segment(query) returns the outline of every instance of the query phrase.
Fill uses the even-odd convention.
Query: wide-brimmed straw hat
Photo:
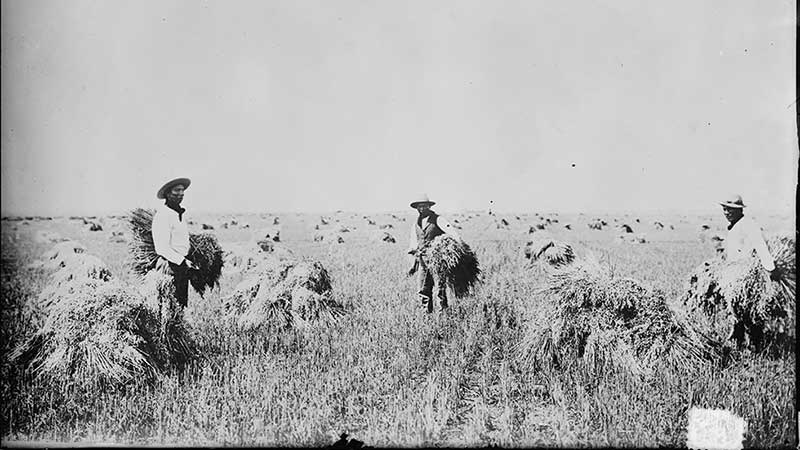
[[[733,194],[718,203],[725,207],[733,208],[737,208],[741,209],[746,207],[741,196],[737,194]]]
[[[415,201],[411,202],[410,205],[412,208],[416,208],[419,206],[423,204],[427,204],[431,206],[435,204],[435,202],[431,201],[427,195],[428,194],[420,194]]]
[[[175,186],[178,185],[182,185],[186,190],[191,183],[191,180],[187,178],[177,178],[170,181],[165,184],[158,190],[156,195],[158,199],[165,199],[165,194]]]

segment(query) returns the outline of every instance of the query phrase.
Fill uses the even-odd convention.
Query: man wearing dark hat
[[[409,277],[418,271],[419,290],[418,294],[423,304],[427,304],[428,313],[433,313],[432,291],[435,283],[430,269],[426,267],[421,257],[423,251],[438,235],[447,234],[459,240],[460,238],[455,229],[448,221],[430,209],[436,203],[429,200],[428,196],[423,194],[415,201],[409,205],[418,211],[419,215],[411,230],[408,254],[413,256],[414,260],[408,273]],[[446,285],[443,280],[439,280],[437,294],[442,310],[448,307],[446,291]]]
[[[725,216],[729,223],[728,230],[728,236],[725,240],[725,258],[734,261],[750,258],[755,252],[763,267],[770,273],[770,279],[777,282],[781,277],[781,273],[776,266],[763,237],[761,228],[752,218],[743,216],[745,205],[740,195],[734,194],[720,202]],[[763,336],[763,330],[759,325],[739,320],[734,326],[731,335],[740,345],[744,343],[746,334],[750,336],[751,342],[756,348],[760,348]]]
[[[188,270],[197,268],[187,257],[190,247],[188,230],[184,216],[185,209],[180,206],[184,196],[184,192],[189,186],[191,182],[188,178],[178,178],[168,182],[158,190],[156,198],[165,200],[165,204],[158,208],[154,216],[152,226],[152,235],[156,253],[168,261],[173,275],[173,282],[175,289],[175,297],[179,305],[185,307],[188,302]]]

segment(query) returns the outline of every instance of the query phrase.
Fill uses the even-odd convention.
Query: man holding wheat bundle
[[[409,277],[418,272],[419,297],[422,301],[423,305],[427,304],[427,311],[432,314],[433,306],[432,293],[434,285],[434,280],[432,272],[426,265],[421,257],[422,253],[431,243],[435,238],[443,234],[447,234],[460,241],[460,237],[453,226],[445,219],[434,212],[431,208],[435,203],[429,199],[427,195],[423,194],[409,205],[418,211],[419,215],[410,231],[408,254],[413,257],[413,263],[408,272]],[[443,280],[437,280],[437,293],[442,311],[448,307],[446,285]]]
[[[187,258],[190,248],[189,232],[184,217],[185,209],[180,206],[186,190],[192,182],[187,178],[176,178],[163,185],[157,192],[157,198],[166,200],[164,204],[155,213],[152,224],[152,236],[156,254],[168,261],[172,273],[175,292],[175,298],[179,305],[186,308],[188,301],[188,289],[189,283],[188,270],[195,270],[196,266]]]
[[[776,265],[763,237],[760,226],[751,218],[743,216],[745,205],[741,196],[734,194],[720,202],[725,216],[728,222],[728,236],[725,240],[725,258],[731,261],[736,261],[748,259],[755,253],[764,269],[769,272],[769,276],[772,281],[779,281],[782,275]],[[749,320],[738,320],[731,331],[731,337],[740,344],[744,342],[746,333],[750,335],[751,341],[758,348],[762,345],[763,331],[761,327],[754,324]]]

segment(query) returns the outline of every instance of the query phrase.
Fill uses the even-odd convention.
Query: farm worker
[[[780,274],[775,265],[774,260],[764,240],[760,226],[750,217],[745,217],[743,213],[745,206],[740,195],[734,194],[720,202],[722,206],[724,215],[729,223],[728,228],[728,236],[725,240],[725,255],[727,259],[734,261],[748,258],[755,252],[764,268],[769,272],[772,280],[780,280]]]
[[[184,196],[184,192],[189,186],[191,182],[188,178],[176,178],[163,185],[157,192],[157,199],[165,199],[165,204],[158,208],[153,218],[152,233],[155,250],[157,254],[167,260],[172,272],[176,300],[183,308],[188,304],[188,287],[189,283],[188,270],[197,268],[187,257],[190,247],[188,228],[184,219],[185,209],[180,206]]]
[[[734,261],[747,259],[755,253],[763,266],[770,274],[770,279],[777,282],[781,277],[780,271],[776,266],[763,237],[760,226],[752,219],[743,215],[745,205],[741,196],[736,193],[720,202],[725,216],[728,222],[728,236],[725,240],[725,258]],[[760,326],[752,323],[747,323],[737,320],[730,336],[740,344],[744,343],[745,334],[749,334],[751,342],[759,349],[763,335],[763,331]]]
[[[426,267],[421,257],[422,253],[435,238],[443,234],[447,234],[460,241],[460,237],[448,221],[430,209],[436,203],[429,200],[427,195],[423,194],[417,199],[409,205],[418,211],[419,215],[410,231],[408,254],[413,257],[413,264],[408,272],[409,277],[418,271],[418,283],[419,289],[418,294],[422,301],[423,305],[427,304],[429,313],[433,312],[432,290],[435,283],[430,269]],[[441,279],[438,284],[438,296],[442,310],[447,308],[446,284]]]

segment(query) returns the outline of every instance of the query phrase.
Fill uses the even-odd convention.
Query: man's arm
[[[157,212],[153,218],[152,229],[152,234],[155,250],[156,253],[171,262],[178,265],[182,264],[184,260],[184,256],[179,254],[172,249],[170,243],[170,234],[168,218]]]
[[[444,232],[457,240],[462,240],[456,229],[451,223],[441,216],[437,217],[437,226]]]

